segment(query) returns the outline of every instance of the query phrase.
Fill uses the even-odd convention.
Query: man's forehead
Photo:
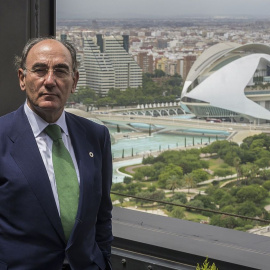
[[[71,64],[72,60],[71,55],[69,51],[63,44],[58,41],[54,40],[44,40],[34,45],[29,51],[26,61],[32,61],[30,62],[36,61],[40,62],[40,61],[44,62],[48,60],[53,61],[62,60],[60,61],[66,62]]]

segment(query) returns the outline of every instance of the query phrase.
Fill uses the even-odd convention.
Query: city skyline
[[[57,18],[62,19],[78,19],[115,18],[178,18],[181,16],[215,16],[238,17],[270,18],[269,17],[270,0],[229,0],[225,1],[211,0],[192,0],[188,1],[184,0],[135,0],[137,1],[129,0],[105,0],[101,1],[85,0],[79,0],[75,1],[67,0],[57,0]]]

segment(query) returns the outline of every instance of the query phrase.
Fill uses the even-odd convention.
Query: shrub
[[[130,184],[132,182],[132,178],[127,176],[125,176],[123,180],[124,183],[126,184]]]
[[[214,262],[211,266],[210,263],[209,261],[208,263],[208,259],[207,257],[203,264],[201,267],[198,263],[196,269],[197,270],[217,270],[219,269],[215,266]]]

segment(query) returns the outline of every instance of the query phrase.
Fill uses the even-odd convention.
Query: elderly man
[[[111,187],[112,171],[110,136],[106,127],[64,111],[64,106],[70,94],[74,93],[79,76],[77,69],[76,52],[72,45],[68,43],[63,43],[51,38],[39,38],[28,41],[24,49],[21,58],[17,59],[20,89],[26,93],[26,103],[17,110],[0,118],[0,269],[19,270],[57,270],[64,269],[85,270],[112,269],[109,262],[112,238],[110,187]]]

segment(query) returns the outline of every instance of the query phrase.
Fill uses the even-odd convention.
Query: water
[[[142,156],[147,156],[153,152],[157,153],[165,150],[176,149],[183,149],[186,147],[195,145],[207,144],[218,139],[225,139],[230,133],[226,131],[212,130],[193,128],[179,128],[179,126],[169,127],[174,133],[154,133],[150,136],[148,136],[149,125],[142,123],[130,123],[131,128],[126,125],[121,125],[121,123],[116,124],[110,123],[108,127],[112,136],[112,153],[114,161],[113,166],[113,182],[123,182],[125,175],[117,171],[121,167],[137,164],[140,164],[142,160]],[[157,131],[168,127],[164,126],[153,126],[152,124],[151,132]],[[135,137],[133,136],[132,127],[140,130],[144,130],[144,133],[137,133]],[[120,161],[116,161],[117,158],[128,158]],[[114,136],[119,138],[119,133],[121,139],[114,139]],[[122,132],[116,133],[118,128]]]
[[[126,175],[117,170],[122,167],[141,163],[142,159],[141,155],[146,156],[153,152],[166,150],[173,149],[179,149],[188,146],[196,145],[201,144],[205,144],[216,140],[216,137],[189,136],[180,135],[172,134],[155,134],[148,137],[146,133],[144,137],[136,138],[125,138],[118,141],[112,145],[112,151],[113,159],[124,157],[133,157],[132,159],[128,159],[120,161],[113,161],[113,183],[123,182],[123,180]]]
[[[119,168],[131,165],[140,164],[141,164],[142,160],[142,158],[136,158],[134,159],[124,160],[116,162],[113,163],[113,183],[116,183],[123,182],[123,180],[126,175],[118,171]]]
[[[214,137],[206,137],[185,135],[167,134],[162,134],[158,133],[151,136],[145,135],[144,137],[134,138],[125,138],[115,142],[112,146],[113,159],[114,158],[129,157],[133,156],[150,154],[151,152],[160,151],[183,147],[193,145],[193,141],[194,139],[194,145],[209,143],[217,139]]]

